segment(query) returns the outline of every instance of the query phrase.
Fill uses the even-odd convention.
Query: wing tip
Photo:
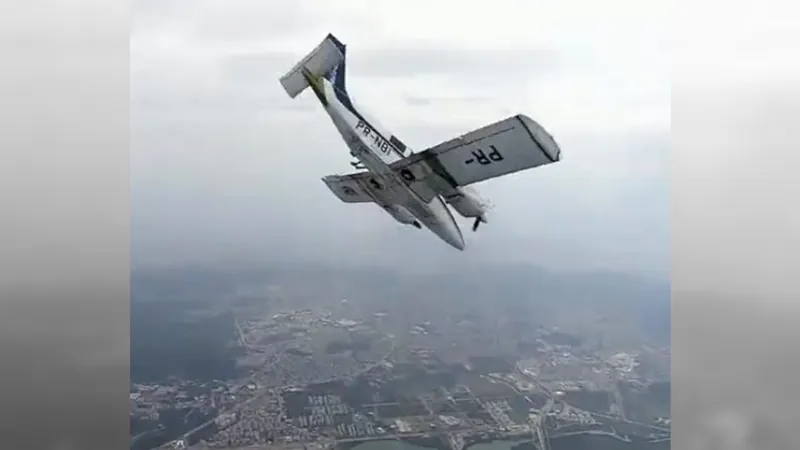
[[[561,156],[562,152],[554,137],[542,126],[540,124],[524,114],[519,114],[517,117],[522,125],[526,130],[542,151],[551,162],[557,162],[561,161]]]

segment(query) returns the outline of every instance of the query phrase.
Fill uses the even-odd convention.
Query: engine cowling
[[[456,189],[457,194],[447,198],[447,202],[462,216],[466,218],[484,218],[487,210],[486,202],[475,192],[473,191],[461,188]]]

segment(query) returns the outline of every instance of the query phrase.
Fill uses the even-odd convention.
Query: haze
[[[160,0],[135,2],[131,36],[131,244],[133,265],[217,261],[229,258],[308,261],[397,266],[433,267],[455,262],[525,262],[552,268],[579,270],[608,269],[665,278],[668,272],[668,205],[666,159],[670,127],[670,80],[663,13],[654,5],[629,2],[625,18],[605,7],[581,2],[582,13],[576,17],[567,1],[539,11],[534,21],[524,15],[503,14],[503,20],[485,21],[482,6],[458,2],[459,20],[447,25],[416,11],[437,11],[431,17],[442,18],[455,1],[383,3],[378,10],[368,1],[225,2]],[[457,253],[431,235],[398,225],[386,213],[370,205],[344,205],[319,181],[322,176],[351,170],[347,149],[312,95],[289,100],[276,79],[330,31],[348,44],[348,87],[356,102],[417,150],[520,111],[542,123],[560,143],[565,158],[558,164],[486,182],[476,187],[495,204],[489,224],[472,234],[468,220],[462,220],[468,250]]]

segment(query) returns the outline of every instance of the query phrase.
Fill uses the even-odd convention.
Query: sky
[[[131,247],[134,265],[221,261],[230,258],[371,264],[421,269],[452,264],[529,263],[560,270],[612,270],[666,279],[669,273],[669,198],[666,174],[670,129],[670,60],[666,2],[574,2],[540,3],[497,0],[490,11],[480,2],[393,2],[298,0],[288,2],[139,0],[133,4],[130,45],[131,95]],[[319,180],[327,174],[351,172],[349,153],[315,97],[307,92],[292,101],[277,80],[330,31],[348,45],[347,88],[356,103],[417,151],[516,113],[526,114],[544,126],[562,147],[562,162],[482,183],[476,186],[494,205],[488,222],[473,234],[469,219],[460,219],[468,248],[457,252],[431,234],[402,226],[374,205],[343,205]]]
[[[566,268],[610,267],[629,272],[665,273],[668,230],[675,238],[671,259],[673,411],[677,449],[795,449],[797,423],[798,297],[800,210],[794,205],[800,153],[796,149],[800,63],[796,56],[796,1],[709,0],[669,6],[656,1],[462,2],[271,1],[135,0],[129,57],[114,45],[127,39],[128,9],[111,1],[19,3],[3,11],[0,42],[7,63],[0,74],[5,126],[0,138],[8,154],[0,167],[4,269],[0,278],[0,344],[11,401],[0,433],[50,443],[53,436],[102,442],[100,449],[129,425],[126,417],[106,413],[128,381],[128,266],[118,233],[128,222],[127,186],[128,164],[119,164],[119,135],[128,131],[128,116],[118,113],[129,80],[117,74],[130,63],[132,247],[135,263],[214,261],[227,255],[388,264],[427,267],[458,262],[521,261]],[[563,145],[564,162],[480,185],[497,206],[489,224],[475,235],[467,231],[467,252],[457,253],[429,234],[401,228],[379,210],[338,203],[317,178],[348,169],[346,152],[311,95],[290,102],[276,79],[329,31],[349,43],[350,89],[358,101],[418,149],[515,112],[524,112],[542,123]],[[671,223],[667,228],[666,152],[670,131],[668,78],[672,75],[674,124],[669,192]],[[91,412],[79,415],[73,396]],[[15,393],[41,393],[14,400]],[[667,43],[666,22],[674,24]],[[31,433],[19,424],[37,424]],[[41,420],[46,411],[58,419]]]

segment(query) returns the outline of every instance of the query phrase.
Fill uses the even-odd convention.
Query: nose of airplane
[[[463,236],[458,227],[454,222],[452,223],[446,222],[444,223],[439,223],[431,227],[431,230],[443,240],[458,250],[464,250],[465,246],[465,242]]]
[[[464,250],[465,246],[465,242],[462,235],[459,232],[455,235],[450,235],[444,240],[449,244],[459,250]]]

